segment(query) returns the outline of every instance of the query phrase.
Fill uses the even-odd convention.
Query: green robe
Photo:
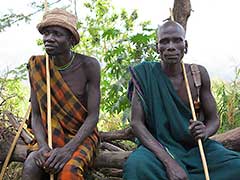
[[[140,97],[146,120],[146,125],[151,134],[163,145],[185,171],[187,174],[190,180],[205,180],[198,146],[188,131],[189,121],[192,117],[191,112],[188,106],[186,106],[177,94],[171,82],[162,70],[160,63],[154,62],[144,62],[132,68],[132,80],[139,96]],[[203,144],[208,166],[210,177],[213,180],[236,180],[240,179],[240,154],[225,148],[219,143],[208,138]],[[152,152],[142,145],[140,145],[129,157],[124,167],[124,180],[155,180],[168,179],[163,165]]]

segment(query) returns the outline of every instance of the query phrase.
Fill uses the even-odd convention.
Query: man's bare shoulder
[[[195,65],[197,66],[200,72],[207,72],[206,68],[202,65],[201,65],[194,63],[188,64],[190,63],[183,63],[185,64],[187,69],[190,69],[190,66]]]
[[[199,70],[201,75],[201,79],[203,86],[207,85],[208,87],[210,84],[210,78],[207,70],[203,65],[199,65],[197,64]]]
[[[202,77],[202,79],[206,79],[205,78],[209,79],[208,71],[207,70],[204,66],[200,65],[198,65],[198,67]]]
[[[96,68],[100,68],[100,64],[98,60],[96,58],[89,56],[88,56],[81,54],[76,54],[76,57],[79,63],[83,65],[84,67],[89,69]]]
[[[185,64],[186,66],[186,70],[188,74],[188,72],[190,73],[192,71],[190,66],[194,65],[197,66],[197,67],[200,72],[201,80],[202,84],[209,84],[210,79],[207,69],[202,65],[197,64],[193,63],[195,64]]]
[[[193,63],[194,64],[186,64],[187,69],[190,71],[190,66],[192,65],[196,65],[197,66],[199,71],[200,71],[201,75],[202,76],[207,75],[208,77],[208,72],[206,68],[202,65],[197,64]]]
[[[201,73],[207,73],[207,69],[202,65],[196,64],[198,67]]]

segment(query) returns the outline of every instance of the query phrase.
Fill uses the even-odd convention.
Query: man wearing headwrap
[[[100,66],[97,60],[94,58],[73,52],[71,48],[79,42],[80,38],[76,28],[77,18],[73,15],[62,9],[57,8],[45,13],[42,20],[37,26],[38,30],[43,36],[43,41],[46,51],[49,56],[50,75],[51,83],[51,99],[52,131],[53,149],[49,148],[47,141],[48,136],[47,131],[47,103],[46,70],[46,56],[32,56],[28,63],[31,88],[31,96],[32,114],[31,123],[32,129],[38,144],[38,150],[30,153],[27,158],[24,164],[22,180],[32,180],[43,179],[49,176],[49,173],[54,174],[57,179],[66,180],[80,180],[84,179],[83,175],[85,170],[92,164],[99,141],[99,136],[96,127],[98,121],[100,97]]]
[[[124,167],[124,180],[204,180],[205,178],[198,146],[197,140],[202,139],[209,171],[210,179],[215,180],[235,180],[239,179],[240,173],[240,154],[225,148],[219,143],[208,138],[217,132],[219,125],[219,119],[217,113],[216,104],[210,89],[210,80],[207,71],[203,66],[197,65],[201,78],[201,83],[200,90],[196,87],[190,64],[184,64],[188,78],[193,100],[195,104],[200,106],[199,117],[204,117],[193,122],[189,103],[181,65],[182,59],[188,48],[185,38],[185,30],[181,25],[173,21],[167,21],[159,28],[158,35],[158,43],[157,50],[160,55],[161,61],[149,62],[143,62],[136,66],[130,69],[132,77],[131,81],[134,88],[131,99],[132,105],[131,124],[133,131],[140,141],[138,148],[130,155]]]

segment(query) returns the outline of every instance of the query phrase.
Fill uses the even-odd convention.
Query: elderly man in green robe
[[[201,77],[201,85],[200,89],[195,87],[190,64],[185,64],[185,68],[187,73],[191,90],[193,101],[197,102],[200,107],[201,120],[193,121],[184,80],[181,64],[184,55],[187,51],[188,46],[185,37],[185,30],[181,25],[173,21],[167,21],[158,29],[158,44],[157,49],[161,59],[161,62],[143,62],[133,68],[130,68],[132,77],[133,91],[131,98],[132,106],[131,125],[135,134],[140,141],[140,145],[129,157],[124,167],[124,180],[184,180],[188,179],[193,180],[203,180],[205,179],[199,151],[197,143],[197,139],[202,139],[211,180],[237,180],[240,176],[240,154],[226,149],[220,144],[208,138],[217,132],[219,125],[219,119],[217,113],[215,101],[210,89],[210,81],[209,76],[204,66],[196,65]]]

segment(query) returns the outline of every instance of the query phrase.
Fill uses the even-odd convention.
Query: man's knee
[[[36,152],[31,152],[33,153],[30,153],[26,160],[25,160],[23,169],[23,173],[29,173],[33,174],[36,173],[40,173],[40,171],[42,171],[37,165],[34,158],[35,158]]]
[[[27,158],[24,163],[22,175],[22,179],[27,180],[32,180],[32,179],[36,180],[40,180],[42,177],[42,175],[43,171],[39,168],[35,162],[35,159],[34,159],[36,152],[32,152],[32,154],[31,152]]]
[[[143,147],[140,147],[140,148],[133,152],[129,157],[126,162],[124,166],[124,171],[136,172],[144,172],[149,170],[147,169],[154,169],[156,165],[161,169],[164,169],[164,167],[163,165],[152,152],[147,149]]]
[[[31,153],[30,153],[24,163],[24,167],[26,167],[31,168],[31,167],[36,165],[34,158],[36,153],[37,152],[33,152]]]
[[[149,160],[148,160],[146,156],[140,155],[142,156],[138,156],[138,154],[131,154],[125,163],[124,167],[124,171],[139,172],[145,171],[143,170],[145,169],[147,165]]]

